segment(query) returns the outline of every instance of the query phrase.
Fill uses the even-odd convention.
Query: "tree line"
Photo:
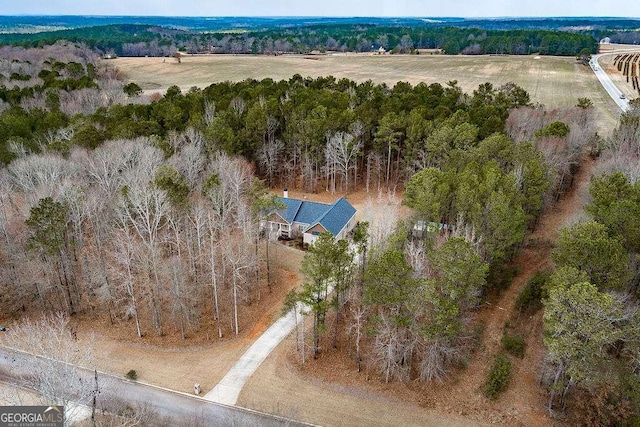
[[[510,108],[529,104],[528,93],[512,83],[495,89],[491,84],[484,85],[471,95],[462,93],[456,82],[415,86],[401,82],[392,87],[370,82],[358,83],[345,79],[337,80],[331,76],[312,79],[296,75],[287,81],[251,80],[213,84],[203,89],[193,88],[184,94],[176,85],[168,89],[164,96],[145,97],[134,82],[123,86],[115,70],[99,68],[93,81],[101,88],[43,87],[43,77],[55,75],[53,68],[63,66],[44,58],[40,64],[17,59],[11,65],[25,75],[31,75],[30,79],[10,80],[14,95],[1,102],[0,125],[0,158],[6,165],[20,154],[54,150],[66,155],[75,145],[93,149],[108,140],[147,137],[168,156],[172,154],[178,133],[192,129],[203,134],[205,151],[212,152],[220,149],[230,155],[241,155],[254,163],[260,176],[267,178],[269,186],[280,185],[295,187],[303,185],[306,191],[317,191],[322,184],[333,191],[342,191],[349,185],[364,185],[370,191],[396,187],[428,161],[453,134],[455,127],[464,123],[465,138],[472,141],[502,130]],[[14,52],[30,52],[18,49]]]
[[[394,53],[415,53],[419,49],[442,49],[445,54],[506,54],[519,55],[535,53],[550,55],[572,56],[587,48],[592,53],[597,52],[598,38],[588,33],[541,29],[515,29],[501,30],[482,28],[463,28],[445,25],[390,26],[371,24],[314,24],[296,25],[280,28],[252,29],[243,32],[225,31],[205,32],[137,24],[117,24],[30,34],[0,34],[0,44],[28,47],[42,47],[63,40],[85,44],[94,50],[124,56],[169,56],[178,50],[193,53],[273,54],[278,53],[305,53],[316,51],[368,52],[382,47]]]

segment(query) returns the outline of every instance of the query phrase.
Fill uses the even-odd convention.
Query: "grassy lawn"
[[[173,58],[120,58],[108,61],[124,72],[128,79],[135,82],[148,92],[164,92],[170,85],[178,85],[184,91],[194,86],[203,88],[213,83],[225,81],[239,81],[249,78],[259,79],[270,78],[275,80],[288,79],[297,74],[314,77],[332,75],[338,79],[347,78],[360,82],[368,80],[393,86],[397,81],[406,81],[414,85],[421,82],[446,84],[449,80],[457,80],[460,87],[469,94],[482,83],[489,82],[497,86],[510,82],[516,83],[529,92],[532,102],[546,105],[551,108],[573,106],[581,96],[590,98],[598,112],[598,123],[602,134],[607,135],[615,125],[619,113],[614,103],[603,90],[589,67],[581,65],[572,57],[498,56],[389,55],[381,56],[365,54],[337,54],[320,56],[287,55],[281,56],[204,55],[184,57],[179,65]]]

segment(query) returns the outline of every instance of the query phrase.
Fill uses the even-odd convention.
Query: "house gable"
[[[320,223],[316,223],[316,224],[306,229],[305,233],[314,235],[318,235],[323,232],[329,231],[325,229]]]
[[[278,201],[283,203],[286,207],[286,208],[277,212],[278,215],[282,218],[289,224],[293,223],[303,203],[303,201],[295,199],[284,198],[278,197]]]
[[[314,223],[313,222],[310,228],[314,228],[316,224],[320,224],[325,230],[330,232],[333,236],[338,236],[341,232],[350,222],[356,213],[356,209],[343,197],[338,200]]]
[[[269,216],[268,221],[270,222],[284,224],[289,224],[289,222],[282,216],[280,212],[274,212]]]

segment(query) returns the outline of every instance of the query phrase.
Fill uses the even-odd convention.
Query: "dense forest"
[[[549,408],[567,408],[574,421],[581,424],[613,425],[636,424],[640,418],[640,384],[637,373],[639,333],[638,286],[640,279],[638,261],[638,233],[640,205],[638,177],[638,145],[640,141],[640,108],[636,102],[623,116],[600,156],[597,168],[591,180],[589,201],[586,207],[587,217],[562,229],[552,254],[556,269],[551,275],[542,275],[538,283],[532,286],[543,302],[546,354],[544,380],[550,387]]]
[[[637,230],[638,192],[639,112],[634,106],[609,139],[596,134],[591,101],[577,98],[575,107],[560,110],[531,105],[528,93],[513,83],[498,87],[485,83],[468,95],[454,81],[428,85],[358,83],[329,76],[315,79],[297,75],[288,80],[225,82],[183,92],[175,85],[163,95],[145,96],[135,82],[126,82],[94,49],[61,41],[36,48],[0,47],[0,309],[5,317],[41,311],[87,314],[100,312],[114,323],[129,326],[132,337],[177,335],[186,340],[197,330],[208,330],[214,338],[241,333],[245,308],[276,282],[268,275],[270,260],[260,248],[273,236],[260,231],[258,224],[278,206],[268,189],[282,187],[347,194],[355,188],[376,196],[403,191],[403,202],[414,211],[411,219],[382,233],[373,224],[359,223],[352,236],[352,247],[325,234],[308,251],[302,266],[305,285],[288,296],[287,307],[304,301],[313,320],[313,336],[302,340],[301,353],[323,358],[321,342],[337,345],[338,327],[349,332],[356,369],[365,366],[385,381],[441,380],[463,365],[481,335],[474,316],[482,299],[510,285],[511,262],[539,217],[569,189],[583,155],[601,156],[600,170],[591,187],[590,218],[565,228],[554,250],[555,272],[540,272],[542,279],[531,283],[521,305],[525,310],[544,309],[546,355],[544,384],[549,390],[549,409],[564,409],[591,422],[631,419],[638,414],[637,347]]]
[[[61,39],[84,43],[93,49],[122,56],[169,56],[178,50],[190,53],[231,53],[240,54],[307,53],[313,51],[332,51],[367,52],[383,48],[394,53],[415,53],[422,49],[441,49],[447,54],[534,54],[574,56],[584,49],[596,53],[598,40],[593,35],[567,31],[532,29],[497,30],[446,26],[428,26],[418,25],[409,27],[385,26],[370,24],[322,24],[237,31],[206,32],[138,24],[114,24],[104,26],[86,27],[49,32],[10,34],[0,34],[0,44],[11,44],[26,47],[45,46]]]

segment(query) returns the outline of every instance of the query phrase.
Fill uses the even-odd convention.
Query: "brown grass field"
[[[612,43],[608,44],[603,43],[599,45],[598,52],[602,54],[623,51],[637,51],[640,47],[640,46],[631,44],[616,44]]]
[[[482,83],[490,82],[496,86],[512,81],[529,92],[532,102],[543,104],[549,108],[573,106],[581,96],[590,98],[598,112],[598,123],[602,134],[607,135],[615,125],[620,112],[608,96],[589,67],[580,64],[573,57],[521,56],[372,55],[368,54],[331,54],[314,56],[294,55],[271,56],[231,55],[198,55],[183,57],[180,64],[172,58],[120,58],[108,61],[122,71],[128,80],[138,83],[147,93],[156,92],[163,93],[170,85],[177,85],[184,91],[194,86],[203,88],[213,83],[225,81],[241,81],[248,78],[258,79],[271,78],[275,80],[288,79],[297,73],[305,77],[315,77],[332,75],[338,79],[347,78],[360,82],[368,80],[393,86],[397,81],[406,81],[414,85],[421,82],[446,84],[449,80],[457,80],[459,85],[465,92],[470,93]]]

